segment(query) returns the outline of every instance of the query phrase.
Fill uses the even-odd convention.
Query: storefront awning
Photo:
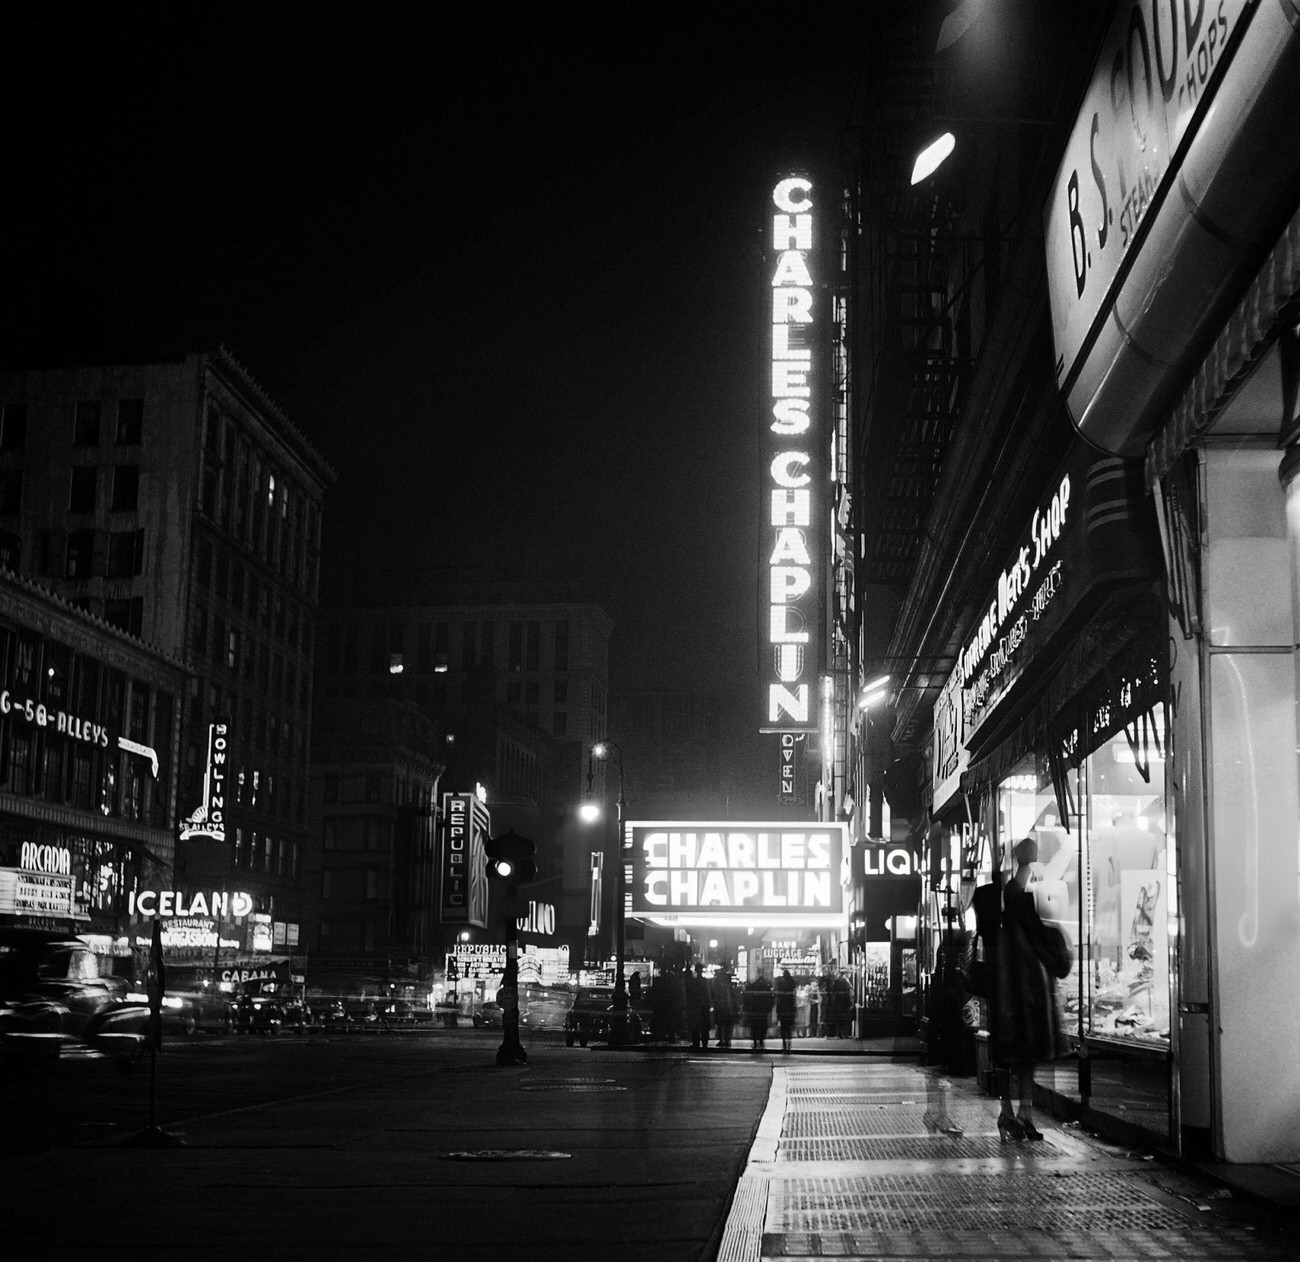
[[[1154,486],[1186,451],[1211,430],[1215,422],[1263,356],[1282,333],[1300,322],[1300,211],[1296,212],[1196,373],[1169,420],[1147,448],[1146,473],[1148,483]],[[1280,413],[1276,419],[1280,428],[1287,421]]]

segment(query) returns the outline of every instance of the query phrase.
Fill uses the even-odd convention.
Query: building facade
[[[0,571],[0,923],[74,932],[86,938],[100,956],[128,961],[145,946],[132,931],[133,899],[142,888],[169,888],[174,862],[181,709],[188,675],[181,663],[8,571]],[[102,971],[131,971],[130,964],[113,964]]]
[[[927,1051],[954,1071],[996,1075],[980,1019],[964,1022],[957,965],[975,889],[1009,871],[1009,848],[1026,835],[1038,842],[1034,887],[1040,913],[1067,932],[1076,962],[1060,988],[1071,1053],[1039,1069],[1039,1088],[1105,1131],[1227,1161],[1295,1161],[1300,1071],[1293,1056],[1300,949],[1295,929],[1297,546],[1291,495],[1296,414],[1300,150],[1294,137],[1300,37],[1287,5],[1160,6],[1121,2],[1094,13],[1019,13],[955,24],[936,6],[885,6],[879,15],[881,63],[853,159],[849,285],[854,375],[859,681],[888,674],[887,703],[860,716],[853,758],[859,779],[903,814],[925,880],[916,940]],[[927,124],[946,118],[956,145],[950,161],[913,185],[907,176]],[[1280,1019],[1288,1034],[1261,1041]]]
[[[440,794],[483,794],[494,836],[511,829],[537,842],[538,878],[530,894],[550,907],[553,931],[539,936],[538,946],[568,946],[571,959],[581,959],[591,918],[592,879],[590,830],[577,822],[577,805],[585,792],[590,742],[604,735],[608,702],[608,649],[612,623],[598,605],[500,585],[443,584],[407,574],[394,597],[386,579],[341,588],[330,596],[322,613],[319,695],[324,703],[383,698],[415,707],[434,719],[436,738],[431,754],[443,768]],[[460,927],[442,927],[443,950],[449,948]]]
[[[292,955],[300,936],[310,720],[322,502],[334,473],[234,357],[223,350],[168,362],[9,371],[0,376],[0,483],[0,540],[10,569],[185,665],[188,677],[179,708],[174,889],[246,894],[246,915],[215,933],[234,955]],[[205,818],[215,773],[223,778],[222,828]]]

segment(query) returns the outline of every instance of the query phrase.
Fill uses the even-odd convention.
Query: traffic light
[[[489,877],[506,881],[512,885],[525,884],[535,879],[537,870],[535,861],[536,849],[535,841],[510,831],[498,837],[487,839],[485,845],[487,857],[487,873]]]

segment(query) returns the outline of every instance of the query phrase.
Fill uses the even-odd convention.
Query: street
[[[76,1055],[3,1082],[0,1170],[5,1180],[7,1257],[60,1260],[91,1251],[95,1257],[229,1257],[232,1248],[252,1247],[279,1258],[411,1257],[567,1259],[610,1255],[639,1262],[745,1262],[806,1257],[992,1259],[1023,1257],[1293,1262],[1296,1214],[1229,1191],[1195,1169],[1168,1165],[1042,1116],[1040,1144],[1001,1144],[995,1126],[996,1106],[968,1080],[946,1081],[911,1057],[850,1054],[655,1051],[566,1048],[558,1032],[530,1035],[527,1065],[497,1067],[498,1030],[423,1028],[390,1033],[205,1037],[169,1040],[158,1060],[156,1122],[180,1147],[131,1147],[151,1117],[148,1064],[126,1074],[106,1061]],[[938,1108],[962,1131],[946,1134],[926,1121]]]

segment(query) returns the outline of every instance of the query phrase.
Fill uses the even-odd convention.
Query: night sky
[[[763,382],[763,294],[759,235],[771,176],[782,166],[835,160],[863,66],[865,3],[295,4],[9,6],[2,25],[5,144],[3,352],[12,363],[67,352],[98,360],[228,346],[340,474],[326,505],[326,550],[365,563],[482,563],[487,574],[555,579],[603,604],[615,620],[612,686],[735,686],[760,709],[755,664],[757,441]]]

